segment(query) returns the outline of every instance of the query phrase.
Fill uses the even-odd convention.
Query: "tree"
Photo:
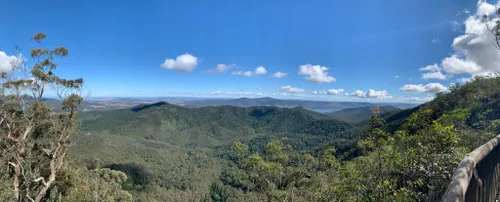
[[[19,201],[42,201],[54,184],[59,172],[63,166],[70,142],[70,138],[78,132],[79,124],[77,120],[77,107],[84,101],[81,95],[83,84],[83,79],[68,80],[55,75],[55,71],[58,66],[55,60],[68,56],[68,50],[62,46],[51,50],[40,48],[31,49],[30,57],[35,63],[29,68],[21,54],[12,62],[12,72],[2,72],[0,82],[0,146],[2,150],[0,157],[4,165],[8,166],[8,173],[12,182],[12,200]],[[62,101],[61,112],[55,112],[48,104],[44,103],[44,96],[50,87]],[[30,39],[39,44],[47,37],[44,33],[39,32]]]

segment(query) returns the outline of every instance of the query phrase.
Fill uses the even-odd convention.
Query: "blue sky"
[[[28,39],[35,33],[41,31],[47,34],[47,40],[43,44],[44,48],[62,45],[69,49],[70,56],[64,59],[56,73],[69,78],[83,77],[89,90],[94,97],[134,96],[196,95],[229,97],[250,96],[298,97],[308,99],[390,101],[413,101],[432,97],[438,83],[445,87],[459,80],[464,81],[476,72],[456,71],[442,61],[456,54],[463,63],[470,60],[470,55],[459,54],[453,43],[454,39],[466,33],[465,21],[477,12],[478,2],[467,0],[421,0],[417,1],[395,0],[376,1],[368,0],[350,1],[264,0],[242,1],[235,0],[195,1],[191,0],[175,1],[104,1],[90,0],[73,2],[56,0],[40,1],[17,0],[3,3],[0,9],[0,51],[14,56],[13,45],[20,45],[23,55],[28,55],[30,49],[37,45]],[[213,71],[220,63],[232,68],[222,72]],[[434,74],[423,80],[423,72],[433,73],[440,72],[444,77]],[[435,69],[418,70],[434,63],[438,64]],[[279,79],[272,76],[277,72],[287,73]],[[265,70],[255,71],[261,65]]]

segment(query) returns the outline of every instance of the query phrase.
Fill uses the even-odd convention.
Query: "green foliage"
[[[127,109],[103,112],[91,112],[81,113],[82,124],[81,135],[74,138],[75,145],[70,152],[73,157],[83,159],[89,168],[95,168],[97,164],[103,167],[119,170],[127,174],[129,178],[123,186],[140,200],[179,201],[208,199],[211,184],[219,180],[233,187],[227,191],[231,196],[254,197],[254,194],[246,195],[244,191],[257,190],[257,184],[252,181],[257,179],[242,170],[242,165],[251,153],[261,153],[261,157],[266,161],[260,174],[273,175],[281,167],[275,163],[285,164],[292,158],[288,153],[288,147],[293,145],[297,149],[308,150],[326,141],[336,139],[341,136],[342,132],[352,128],[349,124],[335,120],[327,116],[301,108],[286,109],[274,107],[252,107],[246,108],[227,106],[216,107],[186,108],[161,102],[155,104],[138,106],[131,109]],[[266,144],[273,139],[279,139],[287,137],[286,143]],[[141,172],[132,172],[131,167],[141,168]],[[235,161],[231,163],[221,163],[228,160]]]
[[[224,202],[228,201],[228,196],[229,198],[227,191],[223,185],[218,183],[213,183],[210,187],[210,197],[211,201],[216,202]]]
[[[62,46],[53,49],[35,48],[31,50],[30,57],[34,62],[33,66],[28,67],[24,58],[19,53],[13,61],[9,61],[12,65],[14,73],[8,74],[3,72],[0,81],[0,147],[1,151],[0,158],[2,166],[7,168],[0,173],[2,179],[11,182],[11,188],[2,187],[3,196],[8,196],[10,201],[31,201],[38,202],[57,195],[57,190],[53,188],[60,171],[63,169],[70,144],[70,138],[76,134],[79,128],[77,109],[83,100],[80,95],[83,85],[83,79],[65,79],[56,75],[55,71],[58,66],[54,61],[56,57],[62,58],[68,56],[68,50]],[[62,108],[56,113],[50,106],[43,102],[45,94],[49,86],[53,89],[62,101]],[[39,44],[47,37],[43,33],[39,32],[31,38]],[[24,78],[13,78],[16,73]]]
[[[132,195],[126,191],[122,190],[121,185],[123,183],[127,180],[127,176],[122,172],[104,168],[102,169],[97,169],[89,171],[79,169],[75,170],[68,170],[65,174],[69,179],[71,187],[67,191],[67,195],[62,198],[62,201],[89,201],[87,202],[96,201],[107,201],[111,202],[114,201],[129,202],[133,201]]]
[[[370,110],[372,108],[367,106],[367,107],[348,108],[333,112],[327,113],[326,114],[339,120],[342,120],[351,123],[356,123],[367,120],[371,118],[372,114]],[[387,113],[391,112],[398,111],[400,109],[392,106],[380,106],[382,113]]]

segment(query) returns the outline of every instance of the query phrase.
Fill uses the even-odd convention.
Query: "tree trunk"
[[[34,201],[36,202],[40,202],[45,197],[46,193],[48,190],[52,185],[55,180],[55,172],[51,172],[51,174],[48,181],[44,184],[43,188],[39,191]]]
[[[57,156],[56,158],[60,146],[58,146],[59,148],[57,148],[53,155],[54,155],[50,163],[50,168],[51,172],[48,181],[43,183],[44,186],[43,187],[38,193],[34,201],[35,202],[40,202],[45,197],[46,193],[48,190],[52,185],[55,180],[56,176],[56,173],[59,166],[57,162]]]
[[[19,193],[19,178],[21,174],[19,165],[15,165],[17,166],[14,166],[14,180],[13,184],[14,188],[14,197],[17,199],[15,200],[20,200]]]

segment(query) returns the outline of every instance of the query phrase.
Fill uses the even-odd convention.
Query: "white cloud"
[[[399,89],[405,91],[410,92],[429,93],[435,93],[444,92],[448,90],[449,89],[439,83],[430,83],[426,85],[419,84],[417,85],[411,84],[407,84]]]
[[[488,29],[494,27],[495,21],[500,19],[493,15],[496,7],[500,7],[500,2],[494,4],[490,4],[483,0],[479,0],[477,3],[477,9],[475,13],[467,17],[466,20],[460,23],[456,21],[452,22],[453,28],[454,30],[464,32],[453,40],[452,46],[455,51],[451,56],[444,58],[436,71],[440,71],[446,74],[447,78],[459,74],[467,74],[472,76],[479,75],[486,75],[492,73],[500,72],[500,52],[494,44],[496,44],[495,37]],[[484,21],[482,17],[486,15],[491,17],[493,21]],[[464,30],[457,28],[459,27],[464,27]],[[464,11],[464,13],[469,13],[471,12]]]
[[[433,38],[431,42],[431,43],[435,44],[439,44],[440,43],[440,39],[438,38]]]
[[[468,78],[464,78],[466,77],[457,79],[457,82],[462,83],[466,83],[471,81],[472,79],[472,77]]]
[[[464,9],[464,10],[457,13],[457,16],[464,14],[464,15],[468,15],[468,17],[471,13],[468,9]]]
[[[267,70],[264,68],[266,67],[260,66],[256,68],[255,73],[257,75],[262,75],[267,73]]]
[[[430,65],[420,68],[419,71],[439,71],[440,69],[438,65],[437,64],[434,64]]]
[[[262,88],[256,88],[260,91],[262,91],[264,89]]]
[[[453,55],[444,59],[443,60],[441,64],[443,70],[448,73],[451,74],[476,74],[482,71],[480,67],[474,62],[470,60],[458,58],[458,56],[457,55]]]
[[[495,13],[496,10],[494,5],[488,3],[484,0],[479,0],[477,6],[478,7],[477,10],[476,15],[483,16],[488,16],[494,13]]]
[[[238,67],[234,64],[218,64],[215,69],[211,69],[207,71],[210,72],[214,72],[221,73],[225,71],[233,68],[237,68]]]
[[[287,76],[287,74],[282,72],[277,72],[273,74],[274,79],[275,78],[279,78]]]
[[[263,94],[261,93],[255,93],[255,95],[259,96],[263,96]]]
[[[328,93],[325,91],[318,91],[314,90],[316,91],[312,91],[311,94],[318,95],[323,95]]]
[[[260,66],[256,68],[255,71],[251,72],[253,71],[238,71],[232,72],[232,75],[246,76],[250,76],[263,75],[267,73],[267,71],[264,66]]]
[[[167,69],[171,69],[175,70],[179,72],[191,72],[196,66],[198,62],[198,58],[190,54],[187,53],[176,57],[176,59],[171,59],[167,58],[164,63],[163,62],[160,66]]]
[[[394,78],[398,79],[400,76],[399,75],[395,75]]]
[[[462,26],[461,23],[460,23],[456,21],[452,21],[451,24],[453,32],[454,31],[460,31],[462,30]]]
[[[7,73],[12,73],[14,69],[14,68],[21,64],[22,60],[22,55],[14,56],[10,56],[8,55],[4,52],[0,51],[0,73],[4,72]]]
[[[409,79],[410,80],[412,80],[411,76]]]
[[[311,94],[316,95],[336,95],[340,94],[344,92],[344,89],[329,89],[331,90],[323,91],[325,90],[318,91],[316,90],[311,92]]]
[[[208,94],[215,95],[231,95],[234,93],[230,92],[216,91]]]
[[[234,71],[236,72],[232,72],[232,75],[247,76],[251,76],[255,75],[254,72],[250,71],[244,71],[246,72],[240,71]]]
[[[429,72],[425,73],[422,75],[422,79],[427,79],[425,80],[432,79],[446,80],[446,76],[439,71],[435,72]]]
[[[386,90],[378,91],[376,91],[371,89],[367,92],[364,92],[360,90],[357,90],[349,94],[349,93],[344,94],[350,96],[355,97],[369,99],[373,98],[378,99],[389,99],[393,97],[389,95],[388,94]]]
[[[301,65],[299,68],[299,75],[307,75],[306,78],[309,82],[318,83],[329,83],[335,81],[336,79],[330,76],[328,76],[328,72],[325,72],[329,69],[328,68],[323,66],[318,65],[304,64],[306,65]]]
[[[289,85],[285,86],[284,86],[278,89],[279,91],[283,92],[287,92],[295,94],[298,93],[304,92],[304,89],[293,87]]]
[[[419,71],[429,71],[425,73],[423,73],[421,78],[424,79],[428,80],[429,79],[434,79],[445,80],[447,77],[441,71],[440,67],[436,64],[431,64],[433,65],[430,65],[420,68]]]
[[[345,89],[331,89],[327,91],[327,94],[330,95],[337,95],[345,91],[343,90]]]

